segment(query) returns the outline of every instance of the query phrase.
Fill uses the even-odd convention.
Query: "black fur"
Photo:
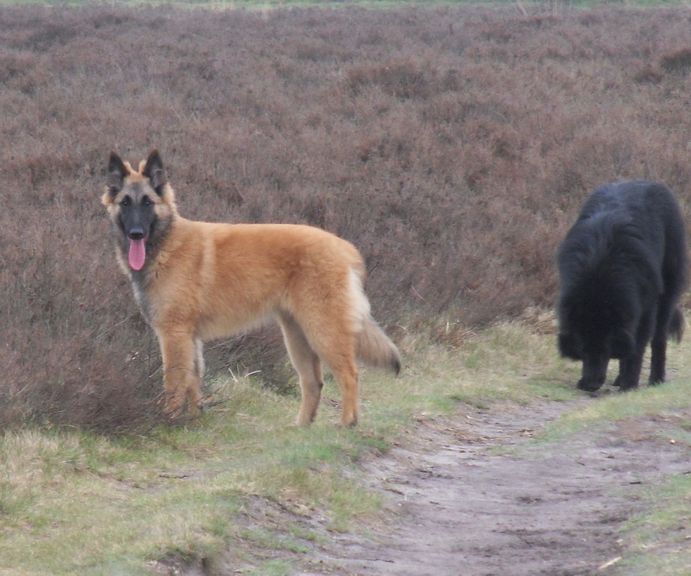
[[[160,197],[163,193],[166,179],[161,158],[158,150],[153,150],[149,155],[145,164],[142,174],[149,179],[151,185]]]
[[[160,155],[154,150],[149,156],[141,173],[149,180],[147,181],[130,181],[125,179],[131,172],[115,152],[111,152],[109,161],[107,182],[108,192],[113,200],[117,199],[117,208],[116,216],[110,220],[115,230],[116,245],[126,263],[130,240],[144,238],[146,243],[146,262],[142,270],[136,271],[128,268],[137,301],[147,321],[150,314],[149,305],[145,295],[149,277],[148,271],[150,262],[154,262],[170,230],[174,216],[170,214],[159,218],[152,198],[157,195],[162,196],[165,191],[166,178]]]
[[[154,203],[147,194],[145,185],[141,182],[134,182],[129,185],[127,192],[120,201],[120,207],[119,211],[118,222],[123,232],[128,238],[135,239],[148,238],[154,231],[157,218],[154,208]]]
[[[107,184],[109,193],[112,197],[116,196],[122,188],[124,182],[124,178],[128,175],[128,171],[120,157],[115,152],[111,152],[109,160]]]
[[[644,351],[650,341],[652,349],[650,384],[664,382],[665,371],[666,340],[670,333],[680,340],[684,322],[678,302],[687,285],[687,258],[685,228],[680,209],[671,191],[662,184],[644,181],[631,181],[608,184],[596,190],[585,203],[578,219],[568,233],[558,251],[558,265],[560,280],[560,294],[558,306],[559,331],[558,344],[562,356],[583,362],[582,375],[577,387],[593,392],[604,384],[609,359],[619,359],[619,374],[614,384],[626,390],[638,385]]]

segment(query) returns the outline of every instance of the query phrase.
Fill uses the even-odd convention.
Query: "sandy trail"
[[[642,506],[639,494],[641,486],[658,483],[664,475],[691,471],[689,447],[668,442],[660,432],[664,423],[648,420],[632,420],[607,431],[588,431],[555,443],[530,443],[531,437],[562,412],[577,407],[576,403],[550,403],[535,407],[496,406],[489,411],[466,409],[455,418],[439,422],[423,421],[390,453],[367,464],[367,484],[386,495],[388,524],[365,537],[348,534],[332,535],[316,554],[308,554],[299,575],[331,574],[367,576],[495,576],[571,576],[615,573],[622,545],[618,532],[623,522]]]

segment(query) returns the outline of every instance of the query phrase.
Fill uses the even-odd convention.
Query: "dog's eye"
[[[121,200],[120,205],[124,207],[130,206],[131,202],[131,198],[128,196],[126,196]]]
[[[142,200],[142,205],[146,207],[151,206],[153,203],[151,199],[148,196],[144,196]]]

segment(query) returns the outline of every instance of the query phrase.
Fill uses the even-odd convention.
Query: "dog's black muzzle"
[[[128,235],[127,233],[128,237],[129,238],[133,240],[140,240],[144,238],[145,237],[145,233],[143,228],[141,227],[134,227],[129,230]]]

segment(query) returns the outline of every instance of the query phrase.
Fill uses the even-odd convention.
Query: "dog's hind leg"
[[[643,354],[637,352],[628,357],[619,361],[619,373],[613,385],[620,388],[621,391],[629,390],[638,387],[639,378],[642,366]]]
[[[676,307],[676,305],[663,295],[660,301],[653,335],[651,343],[651,369],[649,379],[649,384],[653,385],[661,383],[665,381],[665,375],[667,339],[670,331],[670,325],[673,324],[676,332],[679,333],[683,327],[683,317],[679,318],[680,311]]]
[[[203,380],[205,369],[205,364],[203,354],[203,341],[198,338],[195,341],[195,371],[200,382],[200,384]]]
[[[619,386],[621,391],[629,390],[638,387],[643,363],[644,354],[647,346],[650,341],[656,327],[657,311],[655,309],[643,315],[639,321],[635,337],[635,343],[633,352],[626,357],[620,360],[620,371],[614,385]]]
[[[305,276],[293,288],[291,302],[291,312],[293,321],[298,325],[306,343],[319,360],[327,364],[339,385],[342,397],[341,425],[352,426],[357,423],[359,395],[358,384],[358,370],[356,360],[356,333],[364,312],[357,304],[364,308],[368,301],[359,293],[352,294],[352,288],[360,289],[358,280],[352,272],[347,271],[343,278],[328,282],[325,278]],[[305,414],[301,413],[301,417],[308,416],[309,412]]]
[[[639,340],[636,344],[634,352],[626,358],[621,359],[619,363],[620,371],[615,381],[614,385],[620,388],[620,392],[633,389],[639,387],[639,380],[642,368],[643,360],[647,341],[649,337],[645,335],[639,336]]]
[[[294,318],[289,313],[284,313],[279,316],[279,323],[291,361],[298,374],[301,388],[301,404],[296,423],[301,426],[306,426],[313,422],[316,416],[323,386],[321,366],[319,358],[310,345],[303,331]]]
[[[198,338],[195,341],[195,361],[194,363],[195,373],[198,379],[198,386],[194,387],[188,388],[188,402],[192,405],[196,405],[200,410],[202,409],[201,392],[205,370],[205,364],[203,354],[203,341]],[[195,397],[195,390],[200,391]]]
[[[346,426],[353,426],[357,424],[358,418],[359,393],[358,370],[356,360],[355,337],[353,333],[337,323],[323,323],[316,335],[309,334],[310,338],[314,343],[315,349],[320,358],[328,365],[339,385],[342,396],[342,404],[341,425]]]
[[[165,394],[165,401],[164,412],[168,417],[173,418],[180,416],[187,400],[190,415],[198,415],[201,397],[199,373],[201,368],[197,359],[198,349],[194,339],[190,334],[178,332],[170,333],[159,331],[158,333],[163,362],[163,371]]]

